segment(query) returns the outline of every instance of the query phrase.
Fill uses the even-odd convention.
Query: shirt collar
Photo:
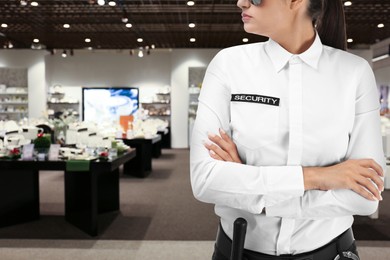
[[[304,62],[315,69],[317,69],[320,56],[322,55],[323,46],[319,36],[317,32],[316,33],[315,40],[308,50],[298,55],[294,55],[286,50],[276,42],[271,39],[267,42],[266,47],[266,51],[273,64],[276,71],[278,72],[283,69],[292,56],[298,56]]]

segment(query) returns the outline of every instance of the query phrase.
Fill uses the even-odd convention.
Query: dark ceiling
[[[115,0],[116,6],[109,6],[107,0],[104,6],[97,5],[96,0],[81,0],[77,1],[65,0],[36,0],[39,6],[32,6],[30,0],[23,6],[19,0],[0,0],[0,24],[7,24],[0,27],[0,42],[1,46],[17,48],[30,48],[35,38],[39,39],[44,48],[51,49],[80,49],[89,47],[105,49],[132,49],[153,45],[157,48],[222,48],[243,43],[242,38],[248,38],[249,42],[262,41],[263,37],[248,34],[244,32],[239,9],[236,5],[237,0],[213,0],[207,1],[195,0],[195,6],[187,6],[187,0],[143,0],[137,1],[131,0]],[[352,0],[352,5],[345,7],[348,37],[353,38],[353,42],[349,44],[350,49],[369,45],[386,38],[390,37],[390,0]],[[126,15],[128,22],[132,24],[132,28],[127,28],[122,20]],[[196,23],[196,28],[189,28],[188,23]],[[85,38],[91,38],[91,43],[85,43]],[[197,38],[195,42],[189,42],[191,37]],[[143,43],[137,42],[137,38],[143,38]],[[69,24],[71,28],[64,28],[63,24]],[[384,28],[377,28],[380,23],[384,24]]]

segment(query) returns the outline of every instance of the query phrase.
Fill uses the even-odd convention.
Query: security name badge
[[[268,96],[259,95],[245,94],[232,94],[231,97],[231,101],[238,102],[242,102],[257,103],[262,104],[275,106],[279,106],[280,104],[280,98]]]

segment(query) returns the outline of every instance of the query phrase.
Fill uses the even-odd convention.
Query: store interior
[[[189,154],[192,128],[196,115],[198,98],[207,66],[216,54],[225,47],[267,40],[244,33],[235,1],[145,1],[70,1],[11,1],[0,4],[0,42],[4,47],[0,51],[0,170],[8,173],[0,184],[1,207],[7,212],[0,215],[0,259],[211,259],[218,222],[212,205],[199,202],[193,197],[189,177]],[[381,108],[383,146],[386,157],[390,157],[390,113],[389,106],[390,70],[390,4],[385,0],[343,1],[346,12],[348,40],[348,51],[367,60],[374,71]],[[384,200],[376,213],[368,217],[356,217],[355,232],[362,259],[381,260],[390,259],[390,168],[385,178]],[[50,149],[41,153],[34,150],[35,140],[42,137],[50,139]],[[19,211],[11,208],[30,202]],[[92,101],[87,99],[92,91],[106,91],[102,93],[94,92]],[[88,172],[89,179],[79,176]],[[189,21],[197,24],[188,27]]]

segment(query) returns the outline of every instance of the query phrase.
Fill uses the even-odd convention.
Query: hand
[[[349,189],[354,191],[368,200],[382,200],[381,193],[384,189],[383,179],[379,178],[384,176],[381,166],[372,159],[360,159],[356,160],[350,160],[328,167],[303,167],[305,190],[315,189],[324,190]]]
[[[205,146],[209,151],[211,157],[217,160],[226,161],[231,162],[242,163],[238,153],[236,145],[226,133],[226,132],[221,129],[219,129],[220,136],[213,134],[209,134],[208,136],[209,140],[213,142],[214,143],[211,143],[205,142]]]

